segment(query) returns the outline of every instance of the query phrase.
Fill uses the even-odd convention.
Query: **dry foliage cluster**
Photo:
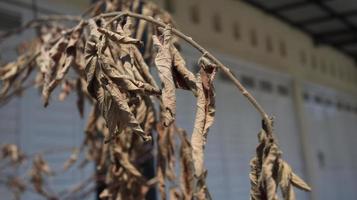
[[[178,50],[177,35],[184,37],[182,33],[173,28],[174,24],[169,14],[161,10],[155,5],[149,2],[137,0],[103,0],[97,2],[81,16],[48,16],[31,21],[18,29],[1,35],[2,39],[30,28],[36,29],[36,38],[23,44],[27,50],[21,53],[17,59],[0,68],[1,90],[1,104],[5,103],[14,96],[33,85],[41,90],[44,106],[49,104],[53,90],[60,87],[59,99],[64,100],[72,91],[78,95],[77,106],[82,117],[85,102],[89,102],[92,108],[85,130],[85,140],[64,165],[65,170],[77,162],[80,152],[86,156],[79,166],[93,161],[97,167],[97,172],[91,181],[100,179],[105,188],[100,194],[101,199],[144,199],[150,188],[157,188],[162,199],[211,199],[206,182],[207,171],[204,165],[204,153],[208,131],[214,120],[215,109],[214,78],[218,70],[229,71],[206,50],[198,61],[200,69],[197,75],[188,70],[184,59]],[[281,188],[283,199],[290,200],[295,199],[292,185],[305,190],[311,190],[292,170],[290,166],[281,158],[281,154],[270,129],[265,127],[260,133],[256,156],[251,160],[251,200],[277,199],[277,187]],[[29,173],[31,186],[27,186],[23,177],[8,177],[5,181],[17,197],[25,190],[32,190],[48,199],[72,199],[81,197],[91,191],[82,183],[61,193],[50,191],[45,184],[48,177],[54,175],[41,154],[27,156],[14,145],[7,145],[2,148],[1,162],[6,162],[10,165],[21,165],[24,160],[32,160],[32,167]],[[190,90],[197,99],[196,119],[191,137],[175,123],[177,89]],[[156,175],[152,178],[144,177],[142,163],[156,158]],[[154,79],[150,67],[152,63],[157,68],[160,84]],[[248,99],[252,99],[247,92],[242,92]],[[193,40],[182,38],[189,41],[197,48]],[[32,73],[36,74],[34,80],[30,79]],[[69,29],[68,24],[76,24]],[[82,196],[75,195],[80,192]],[[176,172],[178,166],[180,171]]]

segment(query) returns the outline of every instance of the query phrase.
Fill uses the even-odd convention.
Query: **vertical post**
[[[33,17],[35,20],[38,16],[38,11],[37,0],[32,0],[32,5]]]
[[[304,108],[304,104],[302,96],[303,91],[302,86],[302,81],[298,78],[295,77],[293,80],[293,98],[294,108],[296,115],[296,119],[297,121],[299,134],[301,143],[301,147],[304,163],[306,179],[307,179],[309,185],[311,186],[312,190],[309,194],[309,196],[310,200],[317,200],[317,197],[315,192],[314,189],[316,185],[316,179],[314,176],[314,161],[313,163],[314,158],[314,154],[309,143],[309,136],[307,132],[307,125],[305,117],[306,116]]]

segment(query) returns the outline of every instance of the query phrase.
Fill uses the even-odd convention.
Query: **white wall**
[[[314,191],[317,195],[318,199],[357,199],[357,193],[355,189],[357,187],[356,158],[356,154],[354,149],[357,139],[356,131],[357,115],[356,110],[349,110],[344,108],[340,109],[336,106],[337,101],[346,104],[352,105],[355,109],[357,101],[350,96],[342,94],[336,91],[309,83],[305,83],[305,93],[309,94],[310,98],[305,101],[305,110],[307,125],[307,131],[310,137],[309,144],[312,148],[312,152],[310,152],[314,157],[313,163],[314,169],[314,177],[316,187]],[[316,96],[322,98],[322,103],[316,100]],[[326,99],[332,102],[332,104],[326,104]]]

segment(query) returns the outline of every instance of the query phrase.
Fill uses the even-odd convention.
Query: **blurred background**
[[[357,199],[357,152],[355,148],[357,141],[357,68],[356,64],[357,52],[357,1],[351,0],[153,0],[172,14],[176,22],[176,26],[214,54],[237,74],[239,78],[269,113],[275,117],[275,127],[277,138],[283,152],[283,157],[291,164],[295,171],[311,185],[313,190],[310,194],[298,192],[297,199],[316,200]],[[249,199],[249,161],[255,153],[255,147],[258,143],[256,135],[260,128],[260,117],[226,77],[219,74],[215,82],[216,86],[217,110],[215,123],[210,131],[206,151],[206,165],[209,173],[208,183],[213,199]],[[0,109],[0,145],[7,143],[17,144],[26,152],[33,153],[50,149],[58,149],[61,153],[46,154],[46,158],[53,168],[60,168],[70,153],[70,148],[81,145],[85,121],[75,111],[75,97],[71,96],[62,103],[54,97],[50,106],[44,110],[37,89],[30,89],[21,96]],[[92,0],[0,0],[0,32],[15,28],[40,15],[51,14],[79,14],[90,4]],[[177,118],[178,124],[189,132],[193,130],[195,99],[187,92],[179,91],[178,96],[178,109]],[[60,177],[55,177],[51,182],[55,188],[60,188],[87,178],[95,170],[92,165],[80,171],[75,169]],[[15,44],[31,35],[14,37],[0,45],[0,60],[2,64],[15,58]],[[182,42],[182,51],[191,70],[197,71],[197,60],[199,53]],[[10,192],[0,183],[0,199],[11,199]],[[37,199],[30,193],[26,193],[24,199]],[[26,173],[26,169],[22,169],[18,173]]]

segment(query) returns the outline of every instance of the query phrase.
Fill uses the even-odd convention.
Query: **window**
[[[320,63],[321,71],[322,73],[326,73],[326,63],[324,59],[321,59],[321,65]]]
[[[241,80],[242,84],[246,87],[249,88],[254,88],[255,86],[255,82],[253,78],[249,76],[242,75]]]
[[[12,11],[6,10],[1,8],[0,11],[0,19],[1,17],[0,24],[0,31],[4,31],[13,29],[18,27],[21,26],[21,18],[22,18],[20,13],[10,12]]]
[[[338,110],[342,110],[343,109],[343,105],[342,102],[338,101],[340,102],[337,102],[336,106]]]
[[[340,80],[343,80],[344,78],[344,72],[340,66],[339,72],[339,76]]]
[[[317,67],[317,60],[315,54],[312,54],[311,57],[311,67],[314,69],[318,68]]]
[[[239,40],[241,37],[241,33],[240,24],[238,22],[234,22],[233,25],[233,35],[234,39]]]
[[[267,35],[266,38],[265,43],[266,41],[266,51],[268,52],[272,52],[273,50],[273,48],[272,39],[270,35]]]
[[[326,164],[325,163],[325,154],[321,151],[319,150],[317,154],[317,158],[320,170],[321,169],[322,169],[324,168]]]
[[[287,55],[286,45],[284,41],[281,40],[279,43],[279,50],[280,54],[282,57],[286,57]]]
[[[351,69],[349,74],[350,76],[350,82],[353,83],[354,79],[354,74],[352,70]]]
[[[300,50],[299,56],[300,58],[300,62],[303,66],[304,65],[307,63],[307,59],[306,54],[304,50]]]
[[[174,0],[165,0],[164,5],[165,8],[168,12],[172,13],[176,12],[175,11],[174,7],[175,9]]]
[[[286,86],[280,85],[278,85],[277,88],[278,94],[280,94],[282,96],[288,96],[289,94],[289,90]]]
[[[250,42],[253,47],[256,47],[258,45],[258,41],[257,34],[256,30],[254,28],[250,30]]]
[[[322,103],[322,98],[321,97],[316,95],[314,98],[315,102],[315,103],[319,104]]]
[[[221,32],[222,30],[221,18],[220,17],[218,14],[214,14],[213,19],[213,29],[217,32]]]
[[[333,63],[331,63],[330,70],[330,72],[331,76],[335,77],[336,75],[336,71],[335,67]]]
[[[350,112],[352,108],[350,104],[346,103],[345,106],[346,111]]]
[[[261,90],[265,92],[271,93],[273,89],[273,87],[271,83],[267,81],[263,80],[264,81],[260,81],[259,85]]]
[[[332,101],[330,99],[326,99],[325,102],[326,106],[328,106],[332,105]]]
[[[194,24],[199,24],[200,20],[199,14],[199,10],[197,5],[192,5],[194,6],[191,6],[189,10],[190,10],[190,15],[191,19]]]

